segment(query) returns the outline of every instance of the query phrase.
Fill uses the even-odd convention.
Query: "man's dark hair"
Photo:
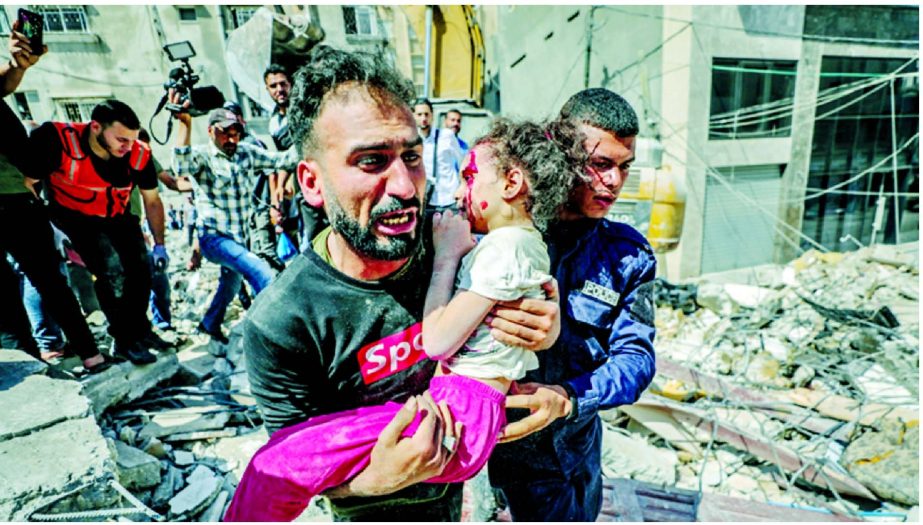
[[[117,121],[130,130],[138,130],[140,127],[140,122],[136,114],[128,105],[115,99],[109,99],[96,105],[92,111],[91,116],[91,120],[96,121],[104,127],[108,127]]]
[[[459,115],[459,116],[463,116],[462,115],[461,111],[455,108],[453,108],[446,111],[446,116],[450,113],[455,113]]]
[[[295,143],[301,145],[305,158],[315,151],[317,139],[314,135],[314,125],[326,96],[344,83],[354,82],[367,88],[370,96],[379,104],[404,106],[409,111],[415,96],[413,84],[388,65],[379,56],[363,52],[347,52],[319,44],[309,53],[307,63],[296,72],[288,113],[289,121]]]
[[[433,106],[429,99],[425,98],[419,98],[414,101],[413,106],[414,108],[419,105],[424,105],[428,106],[431,112],[433,112]]]
[[[517,122],[502,118],[492,122],[487,134],[477,140],[474,147],[481,146],[489,150],[498,175],[504,175],[514,167],[520,168],[528,180],[529,196],[526,202],[526,210],[530,212],[534,224],[540,229],[545,230],[550,222],[556,220],[567,201],[570,193],[581,179],[587,155],[583,147],[584,136],[573,121],[559,120],[541,124],[527,121]]]
[[[605,88],[590,88],[579,92],[572,96],[563,106],[560,113],[559,119],[586,124],[612,133],[621,138],[636,136],[639,132],[639,126],[637,114],[628,102],[621,96]]]
[[[139,131],[138,140],[140,140],[146,143],[150,143],[150,136],[148,132],[145,128],[141,127]]]
[[[287,70],[282,66],[278,64],[274,63],[268,66],[263,75],[264,83],[270,74],[284,74],[289,81],[292,80]]]

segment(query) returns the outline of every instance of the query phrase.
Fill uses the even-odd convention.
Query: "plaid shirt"
[[[198,212],[197,226],[198,234],[223,234],[246,246],[247,238],[247,223],[250,210],[253,181],[244,178],[258,176],[262,170],[284,169],[292,171],[300,160],[296,147],[282,152],[274,152],[245,143],[239,143],[235,154],[230,158],[210,141],[205,145],[176,147],[174,151],[173,168],[177,176],[188,175],[192,181],[196,208]]]

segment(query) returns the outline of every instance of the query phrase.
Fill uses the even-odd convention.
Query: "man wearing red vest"
[[[167,255],[164,246],[164,210],[157,188],[157,179],[151,158],[150,147],[138,139],[140,123],[132,109],[120,101],[111,99],[99,104],[93,109],[90,123],[46,122],[30,135],[30,148],[36,166],[33,176],[45,181],[51,197],[50,211],[54,224],[65,232],[90,271],[96,276],[95,288],[100,304],[109,322],[109,333],[114,338],[113,354],[125,357],[136,364],[152,363],[157,359],[150,349],[164,350],[169,345],[153,333],[147,314],[147,304],[151,288],[151,276],[145,244],[137,217],[128,212],[130,195],[135,184],[140,189],[151,231],[156,244],[151,253],[157,264],[166,265]]]

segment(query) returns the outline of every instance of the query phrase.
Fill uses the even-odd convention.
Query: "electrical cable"
[[[614,11],[633,16],[659,19],[683,23],[692,23],[701,26],[767,36],[775,36],[799,39],[818,40],[834,43],[855,43],[878,44],[887,44],[919,47],[919,40],[882,39],[858,37],[839,37],[811,34],[804,34],[777,32],[749,28],[728,26],[665,16],[634,12],[611,6],[599,6],[603,9]]]

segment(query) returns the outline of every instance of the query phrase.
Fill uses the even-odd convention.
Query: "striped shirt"
[[[193,185],[194,199],[198,214],[197,225],[198,234],[225,234],[241,244],[247,244],[247,223],[252,204],[253,178],[258,177],[262,170],[271,171],[281,169],[292,171],[300,160],[296,147],[282,152],[274,152],[245,143],[238,143],[236,153],[230,158],[211,142],[203,145],[176,147],[174,151],[173,168],[177,176],[188,175]]]

